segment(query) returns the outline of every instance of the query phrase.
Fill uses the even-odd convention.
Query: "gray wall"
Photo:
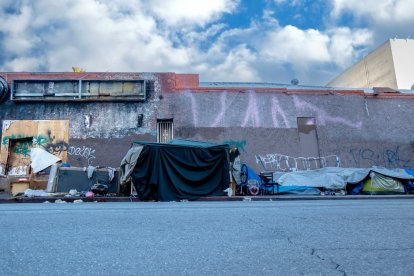
[[[155,82],[154,88],[146,102],[99,102],[49,103],[45,102],[33,103],[15,103],[8,101],[0,104],[0,120],[9,119],[70,119],[68,162],[75,166],[119,166],[121,160],[133,141],[137,140],[156,141],[156,119],[174,117],[175,137],[233,144],[240,148],[241,160],[257,170],[262,170],[256,163],[255,155],[275,154],[289,158],[308,157],[302,155],[296,121],[298,117],[316,117],[320,156],[330,156],[326,161],[328,165],[335,165],[336,157],[343,167],[368,167],[375,165],[404,168],[414,168],[414,127],[411,119],[414,115],[412,98],[367,98],[360,96],[293,94],[248,91],[244,92],[194,92],[189,90],[185,92],[176,92],[164,91],[155,75],[147,75]],[[138,114],[143,114],[143,125],[138,127]],[[88,127],[84,121],[87,115],[91,115],[91,123]],[[285,163],[280,169],[287,169]],[[295,167],[291,161],[288,166]]]
[[[369,167],[373,165],[391,167],[414,168],[414,133],[414,129],[411,118],[414,114],[412,107],[413,99],[381,98],[367,98],[360,96],[326,95],[287,95],[279,93],[257,93],[252,91],[244,93],[194,93],[188,92],[178,95],[172,95],[166,99],[172,107],[180,107],[180,111],[173,115],[178,136],[196,139],[233,143],[241,148],[242,160],[253,167],[255,163],[254,154],[278,154],[293,157],[310,157],[301,155],[299,139],[297,128],[297,117],[315,117],[317,125],[317,132],[319,143],[320,156],[336,155],[343,167]],[[331,157],[328,163],[333,164]]]

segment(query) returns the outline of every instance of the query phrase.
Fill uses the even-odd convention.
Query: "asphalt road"
[[[0,205],[0,275],[231,275],[414,275],[414,200],[357,200],[257,202],[181,202],[157,203],[4,204]]]

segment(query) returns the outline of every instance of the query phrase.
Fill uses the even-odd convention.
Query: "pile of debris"
[[[109,167],[96,167],[92,166],[84,167],[71,167],[68,163],[63,163],[61,159],[40,148],[32,148],[30,154],[30,167],[26,175],[0,175],[0,193],[4,197],[64,197],[73,199],[115,196],[119,194],[119,190],[120,170]]]

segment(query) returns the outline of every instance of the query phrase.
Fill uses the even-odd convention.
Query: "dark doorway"
[[[33,142],[33,137],[23,137],[25,138],[9,139],[9,146],[7,162],[6,173],[8,175],[17,175],[15,176],[24,175],[28,175],[30,172],[30,154]]]

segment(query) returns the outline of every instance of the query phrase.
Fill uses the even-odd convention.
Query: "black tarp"
[[[168,144],[144,142],[134,142],[134,144],[143,146],[141,153],[131,175],[133,183],[140,199],[145,200],[153,199],[163,201],[172,201],[184,199],[194,199],[204,196],[209,196],[224,195],[223,190],[228,188],[230,182],[229,177],[229,147],[227,144],[223,145],[217,145],[201,142],[185,140],[175,140]]]

